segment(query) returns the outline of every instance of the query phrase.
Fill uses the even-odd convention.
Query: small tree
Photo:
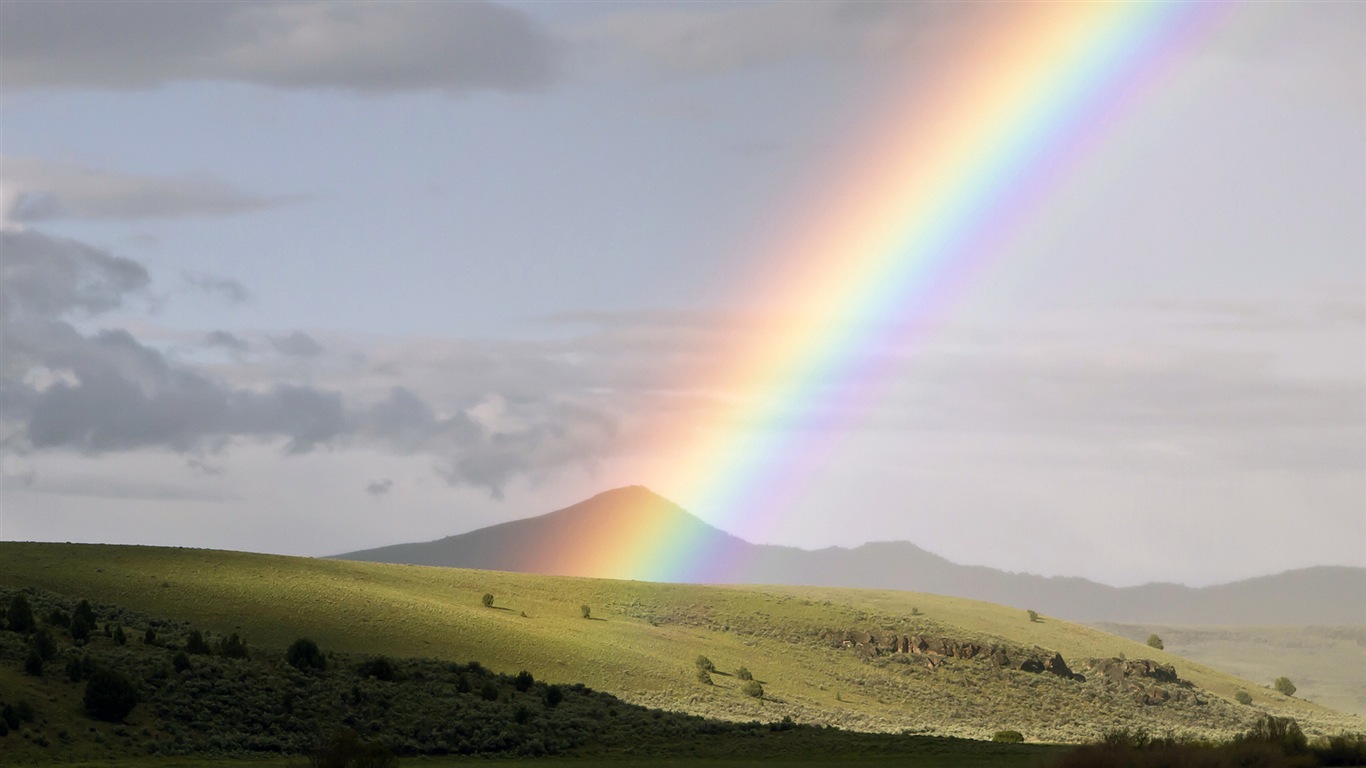
[[[1245,705],[1251,705],[1253,700],[1251,696],[1247,691],[1240,690],[1235,693],[1235,700],[1239,703]]]
[[[186,653],[197,655],[207,655],[211,653],[211,649],[200,630],[196,629],[191,631],[186,641],[184,649]]]
[[[746,695],[755,698],[762,698],[764,695],[764,690],[761,684],[755,680],[751,679],[746,682],[742,688],[742,692]]]
[[[248,648],[245,642],[237,633],[233,633],[227,638],[221,641],[218,645],[218,651],[219,655],[228,658],[232,658],[245,659],[249,658],[249,653]]]
[[[116,644],[122,646],[127,644],[127,636],[122,625],[115,625],[112,635],[112,638]]]
[[[1274,689],[1288,697],[1293,697],[1297,688],[1288,677],[1283,676],[1276,679],[1273,685]]]
[[[528,691],[534,685],[534,678],[532,674],[524,670],[517,674],[514,680],[514,685],[517,691],[522,692]]]
[[[754,679],[752,674],[746,667],[742,666],[736,670],[736,677],[741,680],[747,681]]]
[[[710,659],[703,655],[699,655],[695,661],[695,666],[700,670],[706,672],[713,672],[716,668]]]
[[[582,618],[587,619],[591,618],[591,607],[586,604],[581,605],[581,610]]]
[[[1161,638],[1157,634],[1153,633],[1148,638],[1146,642],[1148,646],[1158,650],[1164,650],[1164,644]]]
[[[1028,609],[1027,614],[1030,622],[1039,622],[1040,618],[1039,614],[1033,609]]]
[[[31,676],[37,677],[41,677],[43,673],[44,660],[39,652],[36,648],[30,647],[24,663],[24,673]]]
[[[80,618],[84,620],[88,627],[94,628],[97,623],[97,619],[92,607],[87,599],[82,599],[79,603],[75,611],[73,618]]]
[[[143,643],[147,645],[154,645],[157,639],[155,630],[151,627],[148,627],[145,631],[143,638]]]
[[[8,626],[11,632],[26,633],[33,631],[37,626],[29,603],[23,594],[16,594],[11,600],[7,613]]]
[[[84,708],[92,718],[114,722],[120,721],[129,714],[138,701],[138,691],[133,681],[121,673],[111,669],[101,668],[95,670],[89,678],[83,700]]]
[[[306,671],[312,669],[321,670],[326,668],[326,658],[315,642],[307,638],[299,638],[292,643],[287,650],[286,659],[289,664],[302,671]]]
[[[696,677],[697,681],[705,685],[713,685],[714,683],[708,670],[700,668],[698,668]]]
[[[494,603],[494,596],[490,593],[486,593],[482,596],[481,601],[484,607],[492,607]]]
[[[563,699],[563,690],[557,685],[551,685],[546,687],[545,696],[545,705],[550,708],[556,707]]]

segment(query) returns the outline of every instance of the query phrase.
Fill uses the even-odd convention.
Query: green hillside
[[[350,562],[214,551],[99,545],[0,543],[0,586],[31,587],[190,622],[217,634],[240,633],[254,646],[283,648],[302,634],[337,652],[480,662],[496,672],[528,670],[545,682],[582,683],[639,704],[738,721],[791,719],[868,731],[930,733],[988,739],[996,730],[1016,729],[1032,741],[1084,741],[1117,727],[1225,736],[1244,729],[1262,712],[1294,716],[1311,734],[1363,729],[1362,720],[1284,696],[1145,645],[1045,616],[1034,622],[1020,609],[917,593],[827,588],[689,586]],[[972,659],[879,651],[840,639],[894,633],[999,648],[1012,660],[1000,669],[983,652]],[[1193,688],[1147,679],[1114,683],[1081,664],[1084,658],[1123,657],[1170,664]],[[1020,661],[1059,653],[1086,682],[1014,668]],[[763,699],[745,696],[737,672],[743,665],[764,685]],[[695,661],[702,654],[714,663],[713,685],[699,683]],[[1238,690],[1252,694],[1251,707],[1231,700]],[[480,602],[485,593],[494,595],[492,608]]]

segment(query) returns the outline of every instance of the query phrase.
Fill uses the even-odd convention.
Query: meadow
[[[1360,721],[1122,638],[1045,616],[1032,621],[1024,609],[908,592],[787,587],[724,587],[658,584],[294,558],[214,551],[121,546],[0,543],[0,587],[71,601],[87,597],[140,638],[141,624],[157,623],[173,645],[197,627],[214,643],[239,633],[260,660],[278,669],[286,647],[306,635],[351,671],[378,654],[404,662],[430,680],[458,686],[461,666],[476,660],[483,671],[505,682],[525,670],[541,685],[574,687],[621,702],[601,709],[647,707],[738,727],[725,738],[687,736],[726,727],[679,725],[682,740],[657,743],[652,755],[687,760],[853,757],[876,764],[914,755],[918,765],[1025,764],[1040,757],[1036,744],[1088,742],[1115,728],[1134,727],[1191,738],[1228,738],[1267,713],[1295,717],[1311,735],[1363,730]],[[850,631],[911,633],[1007,648],[1014,658],[1059,652],[1078,670],[1082,659],[1128,657],[1170,664],[1190,687],[1166,686],[1181,698],[1148,705],[1094,675],[1084,681],[994,666],[984,660],[866,652],[830,640]],[[0,695],[27,698],[43,704],[71,741],[97,751],[100,736],[125,757],[167,747],[155,713],[135,710],[123,725],[91,725],[81,716],[78,687],[54,688],[20,672],[18,661],[0,667]],[[238,659],[219,659],[202,666],[224,681],[251,678]],[[1000,730],[1018,731],[1029,744],[1003,745],[986,741]],[[360,679],[340,691],[366,698],[379,683]],[[763,685],[761,697],[746,695],[741,666]],[[707,683],[699,679],[697,658],[704,655],[714,668]],[[796,735],[818,733],[818,745],[802,744]],[[612,764],[632,755],[613,746]],[[1249,706],[1233,701],[1240,690],[1253,698]],[[774,731],[763,725],[786,721],[795,727]],[[737,743],[762,747],[750,756]],[[507,692],[509,709],[523,692]],[[191,677],[175,683],[192,691]],[[591,760],[581,743],[574,754]],[[338,695],[319,689],[319,701]],[[859,743],[880,733],[885,741]],[[746,725],[763,737],[744,736]],[[48,754],[45,746],[26,759]]]

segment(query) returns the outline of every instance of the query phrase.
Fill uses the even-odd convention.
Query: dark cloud
[[[5,444],[19,450],[75,450],[89,455],[160,447],[196,456],[222,449],[234,439],[284,440],[286,452],[302,453],[324,445],[367,444],[399,453],[432,456],[449,482],[483,487],[497,497],[514,478],[540,475],[585,462],[607,450],[614,431],[612,422],[592,409],[561,402],[546,391],[544,368],[497,370],[493,353],[482,349],[470,362],[484,373],[471,379],[454,400],[460,405],[443,414],[409,389],[395,388],[369,404],[349,402],[341,392],[277,381],[249,389],[226,384],[116,328],[85,334],[65,319],[68,314],[96,315],[119,306],[127,295],[147,286],[147,271],[135,262],[86,245],[33,231],[3,232],[4,259],[0,277],[4,355],[0,359],[0,423],[6,430]],[[270,340],[276,349],[289,356],[310,357],[322,353],[322,345],[300,330]],[[242,351],[248,344],[230,332],[218,330],[205,335],[204,345]],[[472,415],[491,398],[503,404],[498,419]],[[197,458],[190,465],[205,468]]]
[[[287,89],[336,88],[378,93],[419,89],[458,92],[481,89],[522,90],[544,86],[551,79],[555,47],[550,38],[521,12],[489,3],[278,2],[174,3],[132,1],[92,3],[55,0],[42,3],[0,3],[0,82],[6,90],[37,87],[142,89],[180,80],[231,80]]]
[[[244,351],[248,349],[250,345],[244,340],[229,332],[221,330],[215,330],[206,334],[202,342],[205,346],[214,347],[220,347],[235,351]]]
[[[219,297],[231,304],[242,304],[249,300],[250,292],[240,283],[234,280],[209,276],[184,274],[184,278],[186,282],[203,293]]]
[[[382,479],[370,483],[365,487],[365,492],[373,496],[380,496],[388,494],[392,489],[394,482],[390,479]]]
[[[325,347],[310,336],[300,331],[294,331],[284,336],[271,337],[270,340],[275,349],[282,354],[295,357],[315,357],[324,351]]]
[[[119,219],[172,218],[207,215],[229,215],[268,208],[290,201],[286,198],[270,199],[252,195],[208,175],[152,176],[123,173],[55,163],[28,157],[5,157],[4,162],[8,193],[1,216],[9,222],[32,223],[57,219]]]
[[[128,294],[145,289],[150,281],[148,273],[140,264],[72,240],[53,237],[34,231],[0,230],[0,310],[0,315],[7,318],[19,313],[33,316],[53,318],[72,313],[95,314],[119,307]]]

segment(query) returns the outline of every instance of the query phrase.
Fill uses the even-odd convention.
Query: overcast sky
[[[802,495],[760,526],[689,505],[697,488],[659,470],[659,419],[704,421],[717,394],[679,371],[775,321],[759,311],[754,277],[767,244],[880,114],[930,87],[961,49],[949,44],[1002,6],[918,3],[0,3],[0,538],[181,545],[316,555],[439,537],[560,508],[607,488],[641,483],[750,540],[813,547],[905,538],[958,562],[1127,584],[1163,579],[1201,585],[1318,564],[1366,565],[1366,6],[1355,2],[1240,5],[1092,150],[1019,239],[960,291],[929,337],[898,351],[890,380],[818,461],[790,468],[808,479]]]

